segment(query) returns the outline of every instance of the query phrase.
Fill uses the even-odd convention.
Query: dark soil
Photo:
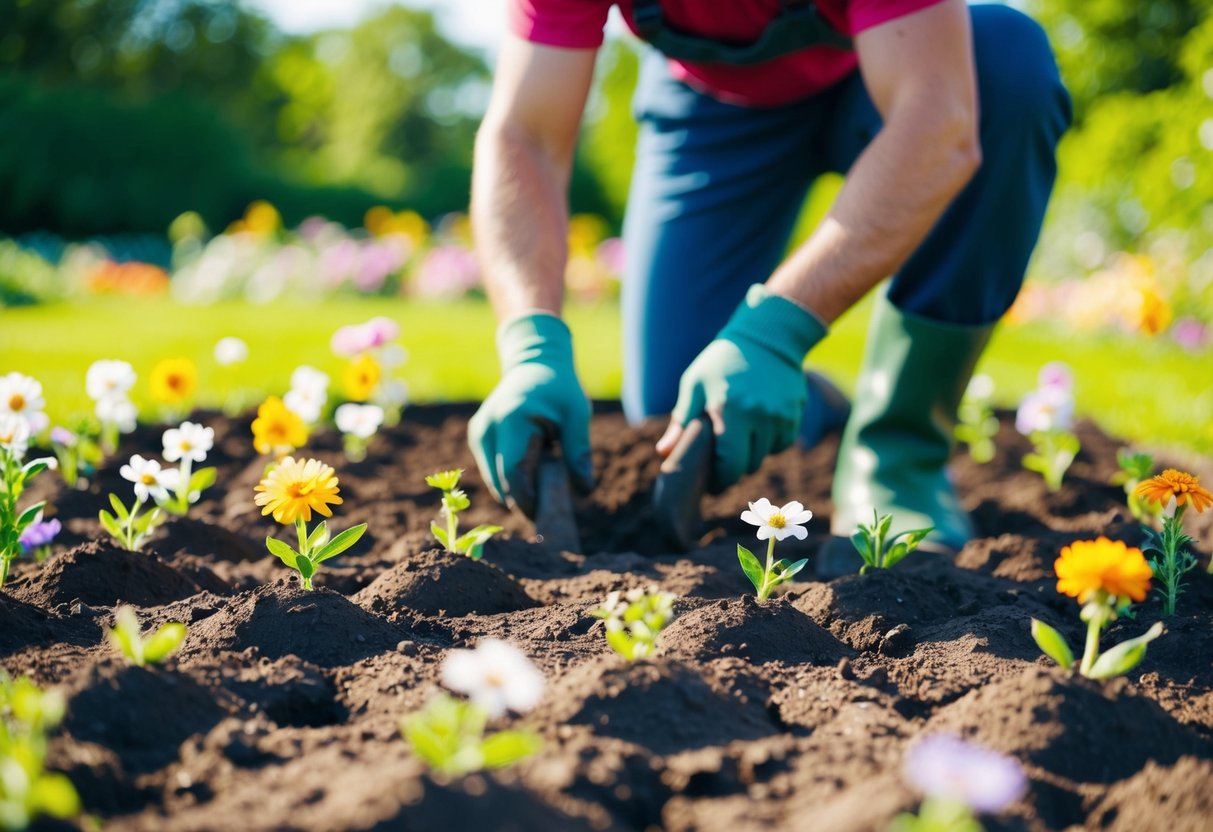
[[[52,743],[50,764],[73,778],[88,811],[112,830],[706,830],[878,830],[918,800],[899,776],[905,749],[923,734],[948,731],[1017,757],[1029,773],[1031,792],[1003,817],[986,819],[988,830],[1205,830],[1213,811],[1213,577],[1195,571],[1167,632],[1128,679],[1099,683],[1069,677],[1041,657],[1030,636],[1029,620],[1039,617],[1081,644],[1077,604],[1057,594],[1051,565],[1066,542],[1103,534],[1141,543],[1118,488],[1107,485],[1119,443],[1084,424],[1083,451],[1057,495],[1018,465],[1027,446],[1004,422],[997,459],[983,467],[959,456],[954,471],[981,534],[955,560],[919,553],[889,572],[819,582],[807,571],[778,599],[758,605],[736,559],[736,543],[754,541],[739,515],[750,499],[801,500],[815,512],[808,540],[784,544],[781,557],[812,559],[828,536],[835,437],[810,451],[788,450],[723,494],[705,499],[703,539],[691,554],[673,554],[655,532],[648,504],[657,464],[651,448],[663,425],[628,428],[614,405],[602,405],[593,425],[598,492],[576,503],[585,554],[556,551],[488,498],[464,442],[469,406],[419,407],[374,443],[367,462],[345,464],[337,437],[321,433],[310,451],[338,468],[343,495],[336,526],[368,522],[369,533],[351,552],[324,564],[310,593],[262,545],[266,534],[281,534],[250,499],[264,464],[252,452],[247,420],[201,414],[216,429],[219,481],[188,519],[167,523],[142,553],[126,553],[102,541],[96,518],[109,490],[127,490],[113,462],[87,491],[60,492],[40,482],[65,525],[63,541],[47,564],[21,563],[0,600],[0,660],[5,670],[63,687],[69,715]],[[447,781],[429,775],[399,737],[398,722],[433,694],[444,654],[485,637],[507,638],[528,653],[549,679],[545,702],[522,721],[544,736],[545,750],[513,769]],[[592,610],[609,591],[649,585],[674,592],[677,613],[652,661],[630,666],[608,651]],[[439,503],[424,474],[461,465],[473,506],[461,520],[505,526],[479,563],[438,552],[428,529]],[[191,625],[185,646],[166,668],[127,669],[104,638],[116,604],[134,604],[146,626],[177,619]],[[1162,615],[1153,597],[1107,633],[1107,644],[1143,631]],[[1203,563],[1213,547],[1213,511],[1191,523]],[[159,430],[144,428],[123,451],[157,454]],[[1207,461],[1181,462],[1212,481]]]

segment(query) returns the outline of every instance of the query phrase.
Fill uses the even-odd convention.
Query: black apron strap
[[[837,31],[821,16],[812,0],[783,0],[780,14],[772,20],[756,41],[749,44],[736,44],[681,32],[671,27],[665,22],[660,0],[633,0],[633,23],[639,36],[670,58],[691,63],[748,64],[759,63],[811,47],[826,46],[844,50],[852,49],[851,39]]]

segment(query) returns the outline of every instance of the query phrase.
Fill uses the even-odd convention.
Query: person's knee
[[[980,5],[971,7],[975,56],[983,119],[1000,126],[1049,126],[1061,131],[1068,125],[1071,117],[1069,97],[1061,80],[1052,49],[1045,32],[1039,24],[1023,13],[1004,5]]]

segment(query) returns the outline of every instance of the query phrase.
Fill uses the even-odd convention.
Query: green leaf
[[[458,489],[444,494],[442,498],[442,507],[449,513],[458,513],[463,511],[470,507],[470,500],[464,491]]]
[[[144,659],[142,647],[141,628],[134,610],[129,606],[120,606],[115,614],[115,623],[108,633],[109,639],[128,660],[132,664],[139,666],[144,665]]]
[[[209,467],[200,469],[193,473],[189,482],[187,493],[198,492],[204,491],[215,483],[217,478],[217,469],[213,467]]]
[[[187,628],[185,624],[178,622],[168,622],[160,627],[158,631],[144,642],[143,649],[145,661],[152,664],[160,664],[179,649],[187,634]]]
[[[1133,669],[1145,657],[1148,643],[1163,634],[1163,622],[1156,622],[1145,634],[1121,643],[1109,649],[1098,657],[1087,676],[1091,678],[1104,679],[1122,675]]]
[[[492,525],[484,524],[474,528],[457,538],[453,547],[454,551],[463,553],[476,560],[480,559],[483,547],[491,537],[501,531],[503,527]]]
[[[865,531],[856,531],[850,538],[854,547],[863,559],[865,563],[873,563],[874,558],[869,534]]]
[[[1064,669],[1071,669],[1074,664],[1073,654],[1064,637],[1055,629],[1040,620],[1033,618],[1031,625],[1032,636],[1038,646],[1044,654],[1051,658]]]
[[[109,493],[109,499],[118,520],[125,523],[129,516],[129,511],[115,493]]]
[[[291,547],[282,541],[272,537],[266,537],[266,543],[267,549],[289,567],[293,568],[297,568],[298,553]]]
[[[805,568],[804,567],[808,564],[808,559],[806,558],[795,562],[786,567],[781,580],[789,580]]]
[[[327,521],[322,520],[313,530],[307,539],[306,544],[308,552],[313,552],[318,548],[327,544],[330,538],[327,525]]]
[[[538,752],[543,746],[541,738],[533,732],[513,730],[499,732],[486,738],[480,745],[480,751],[485,768],[502,768],[513,764]]]
[[[46,505],[46,501],[42,501],[26,509],[18,518],[15,525],[16,530],[20,531],[34,521],[42,511]]]
[[[431,521],[431,531],[441,544],[448,550],[451,548],[448,535],[447,530],[435,521]]]
[[[137,518],[134,522],[134,529],[141,536],[146,534],[157,522],[161,517],[161,510],[157,507],[151,511]]]
[[[764,568],[755,556],[746,548],[738,544],[737,549],[738,558],[742,569],[753,585],[756,591],[762,586],[765,577]]]
[[[464,469],[460,468],[438,472],[425,477],[425,482],[430,486],[446,492],[454,490],[457,486]]]
[[[113,537],[119,540],[123,538],[123,533],[114,517],[108,512],[103,509],[99,513],[99,520],[104,529]]]
[[[635,643],[630,634],[624,629],[608,629],[606,633],[606,640],[609,646],[619,654],[629,661],[636,659]]]
[[[28,800],[35,812],[49,815],[59,819],[68,819],[81,813],[81,804],[74,786],[66,775],[59,773],[43,773],[32,785]]]
[[[44,459],[37,459],[26,463],[21,470],[23,475],[23,479],[27,482],[48,468],[48,462]]]
[[[298,555],[296,559],[296,568],[305,579],[310,579],[315,573],[316,569],[316,565],[313,560],[304,555]]]
[[[367,524],[363,523],[350,528],[338,534],[318,551],[311,553],[311,559],[314,563],[318,564],[343,552],[353,546],[363,535],[367,528]]]
[[[402,732],[414,753],[433,769],[443,769],[452,753],[446,738],[431,729],[423,714],[418,714],[405,720],[401,726]]]

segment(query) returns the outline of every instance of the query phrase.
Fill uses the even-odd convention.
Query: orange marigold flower
[[[1057,586],[1059,592],[1076,598],[1080,603],[1084,603],[1101,590],[1111,596],[1131,599],[1136,602],[1145,601],[1153,572],[1140,549],[1126,546],[1123,541],[1114,541],[1102,536],[1092,541],[1076,541],[1061,549],[1061,556],[1055,561],[1055,570],[1059,580]]]
[[[257,416],[252,425],[255,450],[261,454],[282,456],[305,444],[308,438],[307,428],[300,416],[287,408],[281,398],[272,395],[259,406]]]
[[[333,468],[315,459],[297,460],[288,456],[271,471],[254,489],[257,493],[254,498],[255,504],[263,507],[262,515],[272,514],[276,522],[293,525],[298,518],[310,523],[314,511],[326,517],[332,517],[331,505],[341,504],[343,500],[338,495],[338,481]]]
[[[1190,502],[1198,514],[1213,505],[1213,494],[1199,484],[1199,477],[1176,469],[1166,469],[1162,473],[1140,483],[1135,491],[1136,496],[1165,507],[1171,499],[1175,499],[1177,507]]]

